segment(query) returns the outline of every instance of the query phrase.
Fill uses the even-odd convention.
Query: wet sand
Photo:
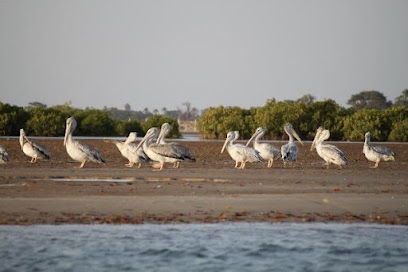
[[[45,224],[80,223],[156,223],[253,221],[280,222],[373,222],[391,224],[408,224],[408,144],[386,144],[397,153],[396,162],[381,162],[379,169],[369,169],[369,163],[362,153],[362,144],[336,143],[344,151],[349,159],[350,165],[341,170],[333,169],[326,170],[323,160],[315,152],[310,152],[310,143],[300,147],[299,160],[285,169],[279,160],[269,169],[263,164],[248,164],[245,170],[233,169],[234,163],[227,154],[219,154],[223,142],[182,142],[192,149],[197,159],[197,163],[182,163],[181,169],[174,169],[169,165],[161,172],[153,171],[150,164],[144,164],[140,169],[124,167],[126,162],[114,145],[98,140],[87,140],[83,142],[96,146],[108,161],[103,165],[87,163],[84,169],[78,169],[79,164],[70,160],[60,140],[35,140],[51,151],[52,160],[29,164],[30,159],[23,154],[16,139],[0,139],[0,144],[7,149],[11,163],[0,166],[0,224]]]

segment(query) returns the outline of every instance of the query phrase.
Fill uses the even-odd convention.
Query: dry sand
[[[60,140],[35,140],[49,148],[53,160],[30,164],[30,159],[23,154],[16,139],[0,139],[0,144],[7,149],[11,163],[0,166],[0,224],[123,223],[164,222],[168,223],[189,222],[252,221],[285,222],[308,222],[312,221],[327,222],[374,222],[392,224],[408,224],[408,144],[387,144],[397,153],[396,162],[381,162],[379,169],[370,169],[369,164],[362,153],[362,144],[336,143],[349,157],[350,165],[341,170],[333,169],[326,170],[322,160],[315,152],[310,152],[310,143],[300,147],[299,161],[285,169],[279,160],[270,170],[263,164],[248,164],[245,170],[233,169],[234,163],[227,154],[219,154],[223,142],[182,142],[192,149],[197,158],[197,163],[183,163],[180,169],[174,169],[169,165],[161,172],[153,171],[150,164],[144,164],[141,169],[124,167],[126,162],[114,145],[98,140],[87,140],[83,142],[96,146],[108,161],[105,165],[89,163],[82,169],[78,169],[79,164],[70,160]]]

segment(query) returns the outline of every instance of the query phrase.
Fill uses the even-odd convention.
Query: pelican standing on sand
[[[221,151],[221,154],[226,149],[232,159],[236,161],[235,168],[244,169],[247,162],[264,162],[263,158],[261,157],[260,152],[250,147],[239,144],[234,144],[234,140],[238,139],[239,135],[238,131],[231,131],[227,133],[227,137]],[[240,162],[242,166],[238,167],[238,165]]]
[[[4,147],[0,145],[0,164],[3,164],[8,162],[9,160],[8,158],[8,154]]]
[[[32,158],[31,159],[30,163],[36,163],[38,158],[39,159],[50,159],[50,154],[48,150],[43,146],[42,145],[31,142],[26,136],[24,129],[20,129],[20,136],[19,140],[22,151],[28,156]]]
[[[173,163],[179,161],[183,161],[186,159],[182,155],[177,153],[171,145],[167,144],[162,144],[152,143],[153,139],[158,136],[158,129],[155,127],[151,127],[146,133],[146,134],[139,144],[138,144],[137,148],[138,150],[141,146],[146,154],[151,160],[159,162],[158,166],[160,172],[162,170],[165,162],[171,162]]]
[[[330,144],[322,143],[330,137],[330,131],[326,130],[322,127],[319,127],[316,132],[316,134],[311,146],[310,150],[312,151],[316,148],[318,155],[325,160],[327,165],[328,170],[330,163],[337,165],[341,170],[343,165],[348,165],[348,160],[344,153],[337,147]]]
[[[289,140],[287,144],[283,145],[281,148],[281,153],[282,159],[284,163],[284,168],[288,162],[292,162],[297,160],[298,147],[297,146],[294,141],[294,136],[303,146],[303,144],[300,138],[296,132],[295,130],[294,132],[293,126],[289,123],[287,123],[284,127],[285,133],[289,136]]]
[[[268,165],[267,166],[268,168],[272,167],[274,159],[280,158],[280,149],[272,145],[265,143],[259,143],[258,140],[264,136],[265,132],[264,128],[260,127],[258,127],[254,134],[252,136],[246,144],[247,147],[253,139],[255,139],[253,145],[253,146],[260,154],[262,158],[266,161],[268,161]]]
[[[127,167],[133,167],[135,163],[137,163],[139,168],[141,167],[141,163],[149,161],[149,157],[144,153],[143,149],[137,149],[137,145],[133,142],[136,141],[137,136],[137,132],[131,132],[125,142],[123,142],[115,140],[105,140],[105,142],[110,142],[114,143],[120,152],[121,152],[122,156],[129,160],[129,163],[124,165]]]
[[[158,144],[162,144],[162,145],[166,144],[172,145],[174,152],[175,152],[180,155],[183,156],[185,161],[191,161],[195,162],[196,160],[191,150],[187,147],[177,143],[172,142],[170,143],[166,143],[164,140],[166,136],[170,131],[170,127],[171,128],[169,123],[165,123],[161,125],[161,130],[156,142]],[[176,160],[174,163],[174,168],[179,168],[180,162],[180,160]]]
[[[370,141],[370,132],[365,133],[365,140],[363,148],[363,154],[364,152],[366,158],[370,161],[375,162],[375,165],[370,167],[372,168],[376,168],[378,167],[381,160],[386,161],[393,161],[395,160],[394,155],[395,157],[396,153],[392,151],[392,150],[386,147],[378,146],[371,146],[369,145]]]
[[[105,163],[104,159],[97,149],[93,147],[79,142],[74,139],[72,135],[74,130],[76,129],[77,123],[73,117],[69,117],[66,121],[66,128],[64,140],[64,146],[66,146],[67,153],[72,159],[76,161],[81,162],[81,164],[79,168],[83,168],[86,162],[89,161],[97,163]]]

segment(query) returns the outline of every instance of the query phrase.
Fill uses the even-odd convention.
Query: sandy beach
[[[23,154],[16,139],[0,139],[0,143],[9,153],[10,163],[0,166],[0,224],[52,224],[75,223],[156,223],[221,222],[239,221],[262,222],[371,222],[408,225],[408,144],[385,144],[397,153],[396,162],[381,162],[379,169],[369,169],[369,163],[362,153],[362,144],[336,143],[348,156],[350,164],[342,170],[332,169],[326,170],[323,160],[315,152],[310,152],[310,142],[300,147],[299,160],[285,169],[279,160],[269,169],[263,164],[248,164],[245,170],[233,169],[234,163],[227,154],[220,154],[222,142],[182,142],[191,149],[197,157],[197,163],[182,163],[180,170],[167,165],[162,172],[153,171],[150,164],[145,164],[140,168],[125,168],[126,159],[122,157],[114,145],[98,140],[83,140],[99,149],[107,161],[104,165],[87,163],[84,169],[78,169],[79,164],[69,159],[61,140],[34,140],[50,149],[53,160],[30,164],[30,159]]]

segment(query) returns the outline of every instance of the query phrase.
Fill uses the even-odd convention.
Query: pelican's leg
[[[338,170],[341,170],[343,167],[340,165],[338,165]]]
[[[79,168],[83,168],[86,162],[87,161],[83,161],[80,166]]]
[[[153,166],[157,166],[154,168],[160,168],[157,170],[152,170],[155,171],[162,171],[162,170],[164,166],[164,162],[162,162]]]
[[[30,162],[30,163],[34,163],[35,156],[34,158],[33,156]]]
[[[327,165],[327,169],[331,168],[330,167],[330,163],[328,162],[325,164]]]
[[[178,160],[177,164],[177,168],[181,167],[180,166],[180,162]]]
[[[243,161],[241,164],[241,169],[244,169],[246,164],[246,161]]]
[[[378,168],[379,164],[379,161],[376,161],[375,165],[371,168]]]
[[[141,166],[141,162],[139,162],[138,167],[139,169]]]
[[[237,161],[236,160],[235,167],[233,168],[238,168],[238,166],[239,162]]]
[[[133,167],[134,163],[135,162],[130,162],[130,160],[128,164],[125,164],[125,166],[130,168]]]
[[[286,168],[286,164],[288,163],[284,162],[283,163],[284,168]]]

